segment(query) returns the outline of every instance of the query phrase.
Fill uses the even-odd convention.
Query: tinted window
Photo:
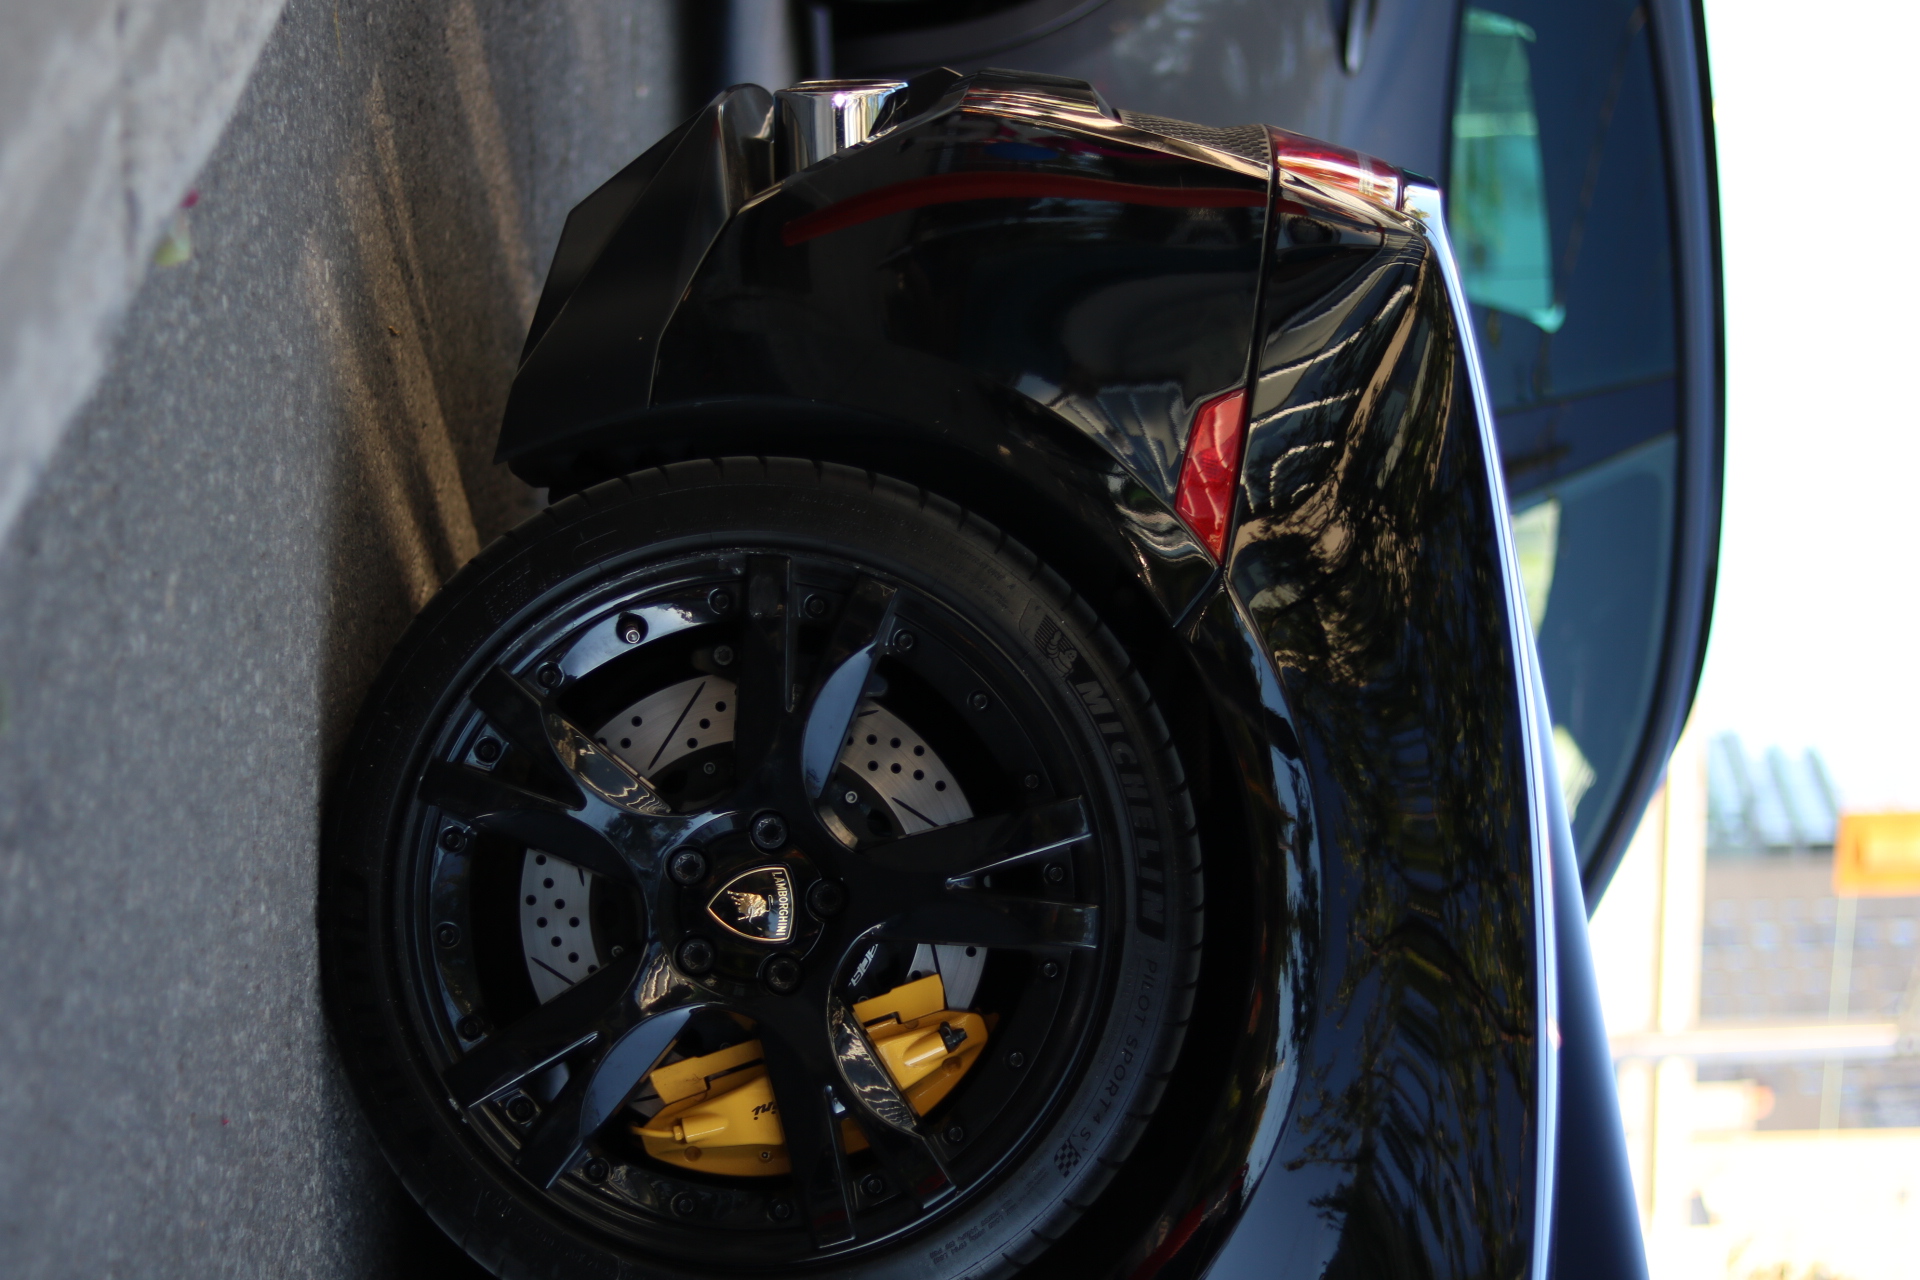
[[[1500,0],[1491,6],[1466,8],[1461,32],[1449,181],[1450,217],[1496,409],[1514,409],[1668,376],[1676,370],[1675,310],[1667,176],[1646,11],[1637,3],[1568,4],[1563,0]]]
[[[1449,219],[1486,366],[1515,514],[1514,527],[1553,720],[1553,744],[1578,846],[1589,853],[1619,801],[1644,731],[1662,651],[1673,542],[1677,406],[1676,301],[1664,139],[1645,9],[1636,1],[1494,0],[1463,10],[1450,149]]]
[[[1550,484],[1515,502],[1514,529],[1530,615],[1533,619],[1553,724],[1553,747],[1578,846],[1590,849],[1608,813],[1618,801],[1643,729],[1658,665],[1672,554],[1675,438],[1668,434],[1569,478]]]

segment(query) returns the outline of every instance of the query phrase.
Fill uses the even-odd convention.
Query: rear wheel
[[[484,553],[439,595],[404,638],[368,701],[329,810],[323,900],[326,990],[345,1059],[390,1159],[437,1221],[499,1275],[602,1274],[617,1259],[663,1276],[821,1263],[858,1275],[994,1274],[1034,1255],[1095,1197],[1150,1115],[1184,1032],[1199,947],[1199,867],[1181,769],[1147,691],[1093,614],[1025,551],[952,505],[867,473],[789,460],[732,459],[637,474],[559,503]]]

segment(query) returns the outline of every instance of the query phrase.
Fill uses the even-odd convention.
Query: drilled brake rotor
[[[891,711],[871,701],[863,704],[839,758],[839,767],[861,780],[861,788],[847,791],[847,805],[868,808],[877,799],[883,812],[867,815],[870,831],[905,835],[970,819],[974,813],[949,770],[930,744]],[[594,877],[568,861],[531,849],[523,861],[520,901],[521,938],[528,973],[539,1000],[546,1002],[604,965],[588,910]],[[646,777],[660,777],[688,758],[733,742],[735,685],[725,678],[701,675],[661,689],[619,712],[595,731],[596,740]],[[969,947],[921,946],[910,962],[913,977],[940,972],[950,1004],[959,1009],[970,1004],[987,953]],[[718,766],[710,759],[697,766],[711,771]]]

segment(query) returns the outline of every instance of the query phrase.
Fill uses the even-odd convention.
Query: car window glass
[[[1501,0],[1496,6],[1466,8],[1460,35],[1449,178],[1450,216],[1496,410],[1519,408],[1672,375],[1676,367],[1676,330],[1668,191],[1661,123],[1645,9],[1638,3],[1565,4],[1563,0]]]
[[[1544,486],[1516,502],[1513,525],[1525,596],[1538,644],[1553,725],[1552,744],[1577,844],[1588,849],[1627,781],[1653,693],[1671,564],[1676,443],[1669,433],[1586,470]]]
[[[1471,301],[1506,314],[1526,318],[1547,333],[1558,332],[1566,312],[1555,299],[1543,164],[1528,49],[1538,38],[1526,23],[1487,10],[1467,8],[1461,36],[1457,101],[1453,121],[1452,216],[1465,291]]]

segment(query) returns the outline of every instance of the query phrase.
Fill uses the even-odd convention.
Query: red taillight
[[[1318,183],[1343,190],[1391,209],[1399,209],[1402,192],[1402,177],[1395,168],[1373,157],[1278,128],[1270,127],[1276,165]]]
[[[1246,391],[1240,388],[1204,402],[1196,412],[1186,450],[1176,500],[1176,511],[1218,561],[1224,558],[1225,543],[1231,523],[1247,417]]]

